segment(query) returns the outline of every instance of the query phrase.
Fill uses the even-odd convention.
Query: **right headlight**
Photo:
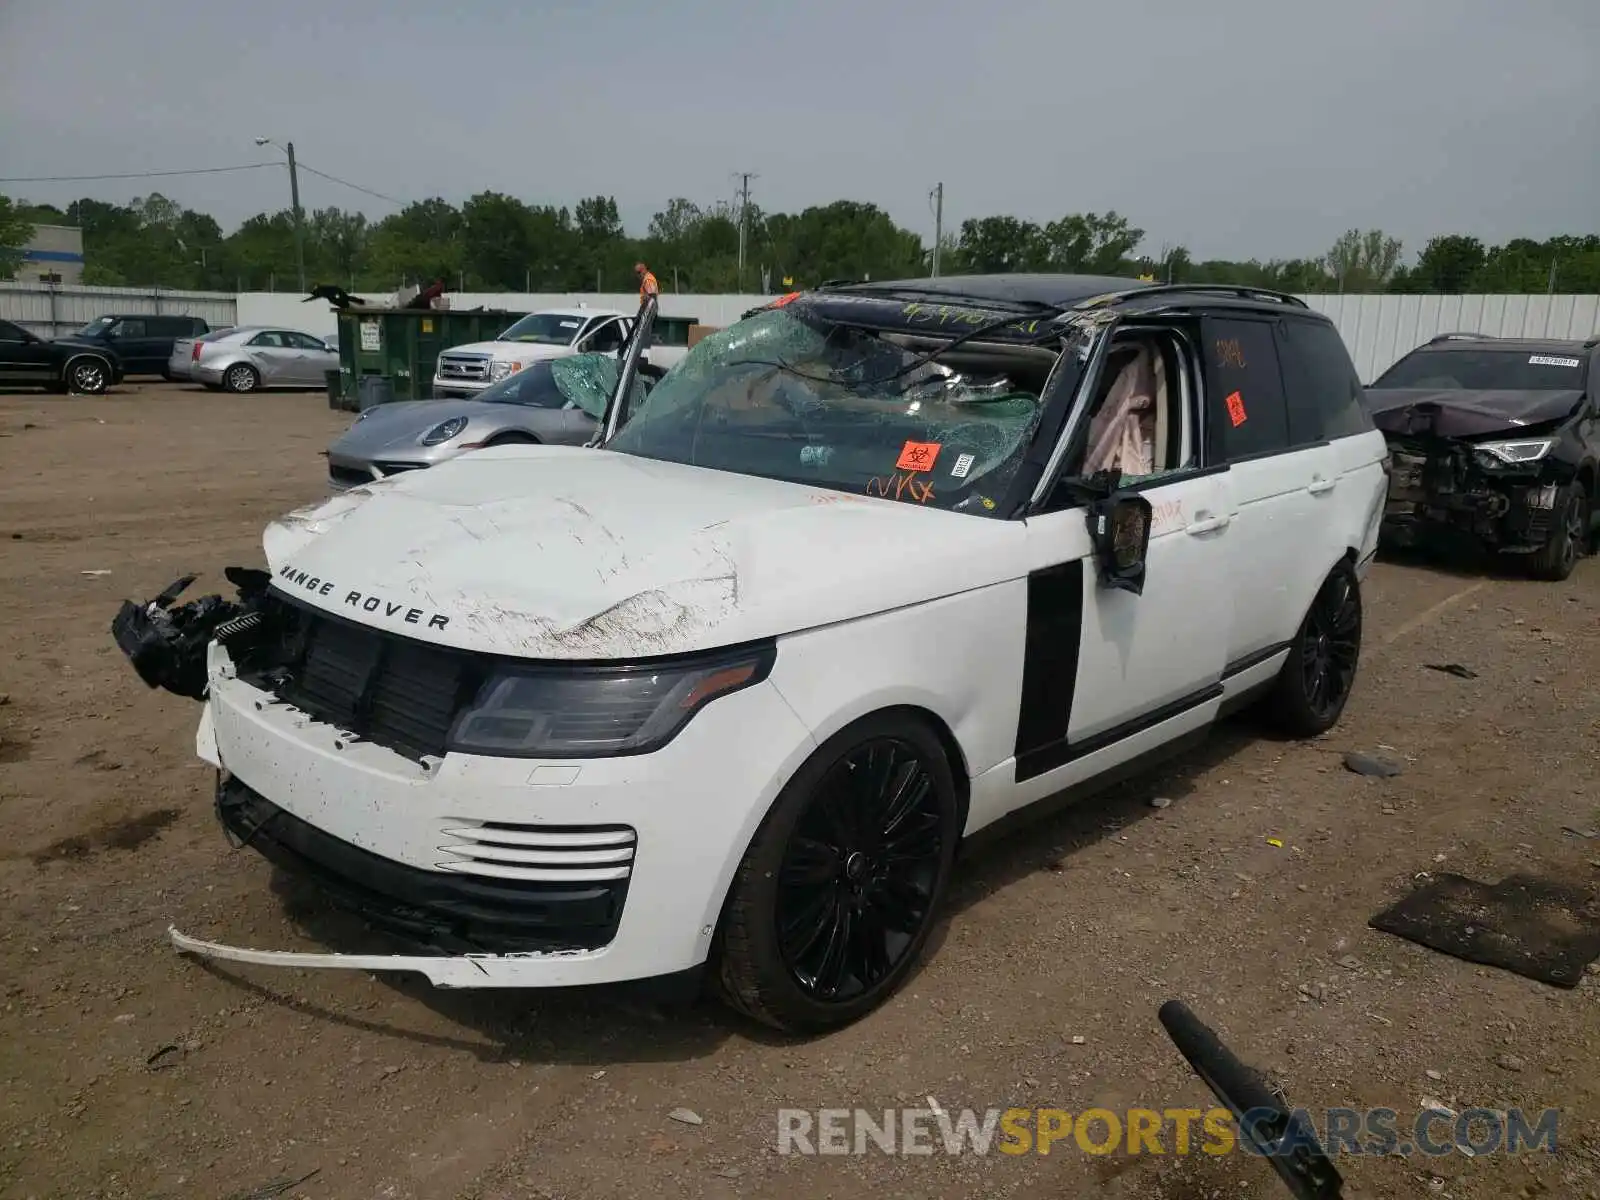
[[[504,379],[515,373],[521,369],[522,363],[518,361],[508,362],[497,362],[491,362],[489,369],[490,380],[496,382]]]
[[[1545,438],[1478,443],[1475,448],[1475,456],[1480,466],[1493,469],[1499,466],[1515,466],[1536,462],[1545,456],[1553,445],[1555,438]]]
[[[774,648],[766,646],[695,661],[611,668],[564,668],[554,664],[529,667],[507,666],[495,671],[456,720],[450,738],[451,751],[497,757],[567,758],[609,757],[650,753],[669,743],[698,711],[716,699],[759,683],[767,677],[774,659]]]

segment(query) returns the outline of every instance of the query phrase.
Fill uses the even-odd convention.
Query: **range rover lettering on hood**
[[[342,597],[343,604],[366,613],[382,613],[385,617],[432,629],[443,629],[448,625],[449,616],[394,602],[380,596],[350,589]],[[339,589],[337,583],[285,565],[278,572],[278,579],[284,584],[293,586],[319,596],[334,596]]]

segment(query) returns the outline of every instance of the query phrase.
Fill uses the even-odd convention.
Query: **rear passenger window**
[[[1297,445],[1362,434],[1374,428],[1363,402],[1363,388],[1343,340],[1333,326],[1319,321],[1289,319],[1280,324],[1283,375],[1287,391],[1290,438]]]
[[[1272,324],[1266,321],[1226,318],[1208,318],[1203,321],[1207,419],[1207,433],[1210,462],[1218,464],[1285,450],[1290,444],[1287,411]]]

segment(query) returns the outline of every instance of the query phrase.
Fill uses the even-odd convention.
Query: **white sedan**
[[[337,955],[243,948],[173,932],[181,950],[248,963],[420,972],[441,987],[546,987],[627,981],[714,986],[734,1006],[780,1029],[819,1031],[854,1020],[884,1001],[907,975],[936,924],[962,839],[1192,744],[1222,714],[1263,697],[1288,731],[1312,736],[1338,721],[1355,679],[1361,632],[1360,580],[1376,546],[1385,452],[1338,334],[1324,317],[1277,293],[1065,276],[997,276],[824,288],[757,313],[697,345],[603,449],[527,445],[486,450],[357,489],[270,525],[264,573],[235,572],[242,599],[204,610],[215,632],[201,664],[195,610],[182,619],[127,605],[117,635],[148,682],[205,698],[197,749],[219,771],[218,814],[228,830],[416,947],[410,952]]]

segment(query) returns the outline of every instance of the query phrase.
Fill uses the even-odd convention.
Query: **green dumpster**
[[[388,377],[394,401],[430,399],[436,358],[445,349],[480,341],[492,340],[525,314],[500,310],[450,310],[354,308],[339,311],[338,317],[342,407],[355,411],[362,378],[369,376]]]

